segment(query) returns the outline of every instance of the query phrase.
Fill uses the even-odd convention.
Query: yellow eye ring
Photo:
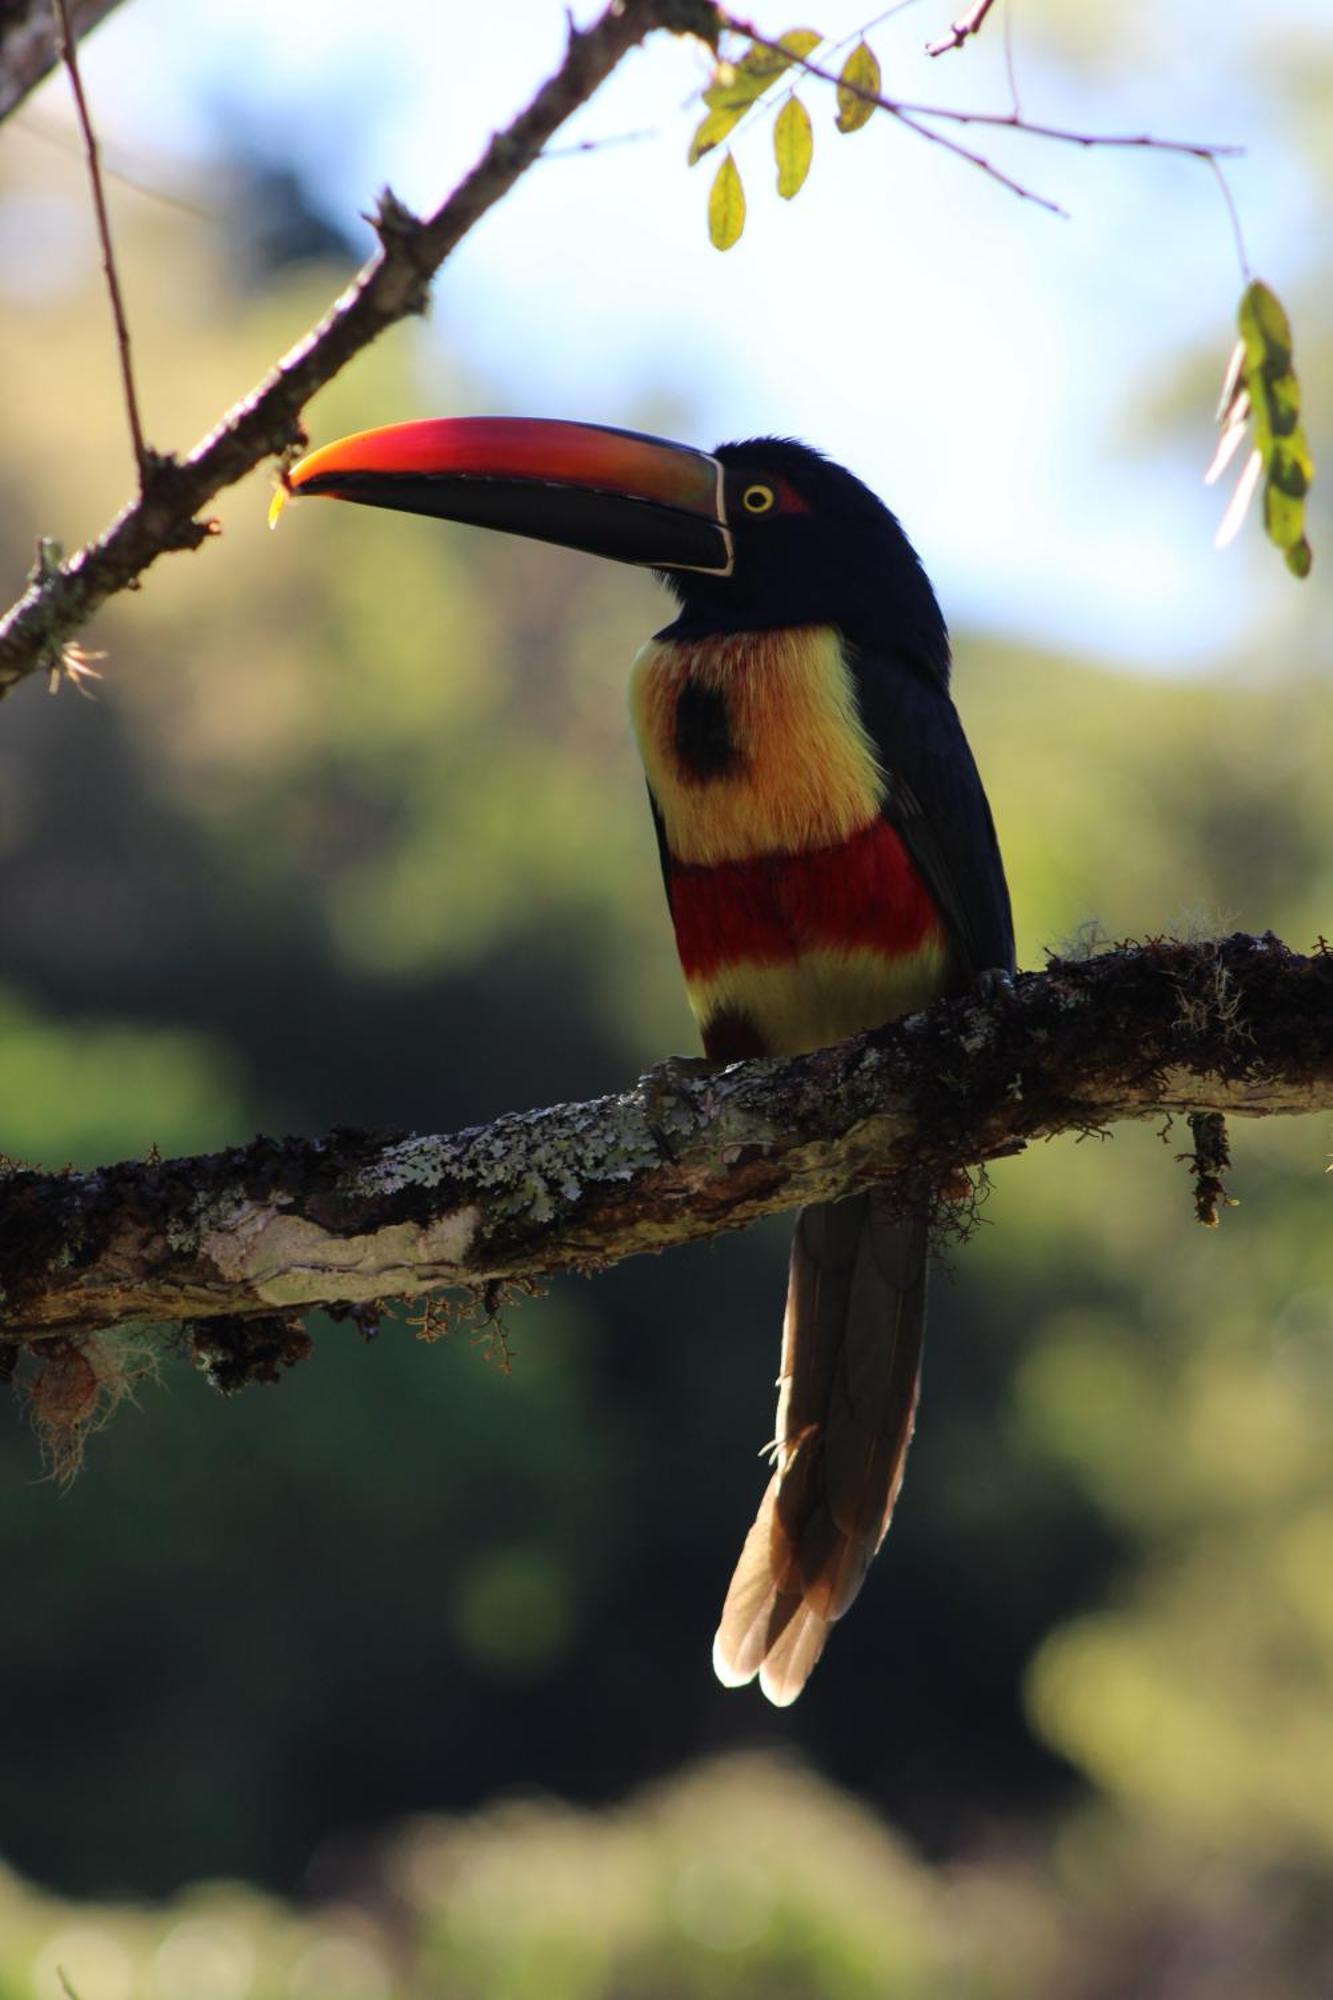
[[[771,511],[775,504],[776,497],[772,489],[762,484],[752,484],[743,491],[742,498],[742,505],[746,512],[753,515],[761,515]]]

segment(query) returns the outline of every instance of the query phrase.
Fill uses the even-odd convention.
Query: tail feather
[[[779,1394],[775,1470],[732,1577],[714,1646],[714,1669],[725,1685],[743,1685],[758,1675],[765,1695],[779,1706],[794,1701],[822,1652],[829,1627],[852,1603],[887,1529],[901,1483],[917,1407],[924,1322],[927,1242],[924,1221],[894,1213],[876,1191],[837,1203],[816,1205],[800,1213],[793,1242]]]

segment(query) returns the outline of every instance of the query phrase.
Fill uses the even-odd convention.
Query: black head
[[[735,553],[729,574],[665,568],[658,572],[681,606],[680,616],[669,629],[673,636],[818,623],[838,626],[852,642],[905,656],[947,683],[950,662],[947,630],[929,579],[896,517],[860,479],[811,447],[791,439],[767,437],[720,445],[712,455],[723,466],[725,517]]]

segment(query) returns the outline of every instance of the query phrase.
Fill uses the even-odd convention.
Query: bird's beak
[[[557,420],[502,418],[458,418],[407,423],[355,434],[310,454],[287,473],[273,515],[286,497],[321,495],[502,530],[639,565],[729,575],[734,557],[724,509],[722,464],[697,450],[636,433]]]

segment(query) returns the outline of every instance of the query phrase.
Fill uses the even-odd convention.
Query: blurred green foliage
[[[787,1758],[749,1754],[716,1759],[594,1814],[546,1799],[507,1800],[471,1817],[426,1817],[402,1827],[350,1891],[300,1912],[239,1884],[209,1884],[154,1907],[128,1902],[70,1905],[0,1873],[0,1995],[3,2000],[88,2000],[175,2000],[500,2000],[800,2000],[1091,2000],[1095,1994],[1182,1993],[1309,2000],[1308,1972],[1333,1944],[1333,1927],[1315,1903],[1316,1883],[1289,1878],[1261,1904],[1224,1865],[1192,1878],[1179,1853],[1064,1840],[1046,1870],[1023,1841],[996,1842],[941,1869],[924,1864],[877,1816]],[[1119,1901],[1129,1892],[1145,1899],[1159,1934],[1136,1933]],[[1206,1969],[1207,1984],[1180,1983],[1169,1966],[1187,1951]],[[1272,1949],[1277,1917],[1303,1956]]]
[[[799,1708],[781,1721],[710,1679],[711,1623],[761,1481],[785,1246],[779,1226],[565,1286],[511,1311],[512,1377],[467,1348],[325,1326],[302,1374],[224,1405],[181,1367],[116,1419],[68,1497],[43,1484],[20,1406],[1,1438],[0,1572],[6,1580],[0,1845],[18,1871],[98,1900],[79,1906],[0,1878],[0,1997],[58,1995],[61,1966],[83,1999],[570,1995],[1308,1995],[1333,1978],[1333,1276],[1324,1120],[1234,1132],[1240,1205],[1215,1237],[1194,1227],[1180,1131],[1057,1144],[997,1169],[983,1227],[936,1289],[922,1423],[892,1541]],[[93,635],[110,655],[95,701],[24,688],[0,714],[0,1149],[51,1164],[349,1122],[437,1129],[615,1085],[668,1050],[693,1048],[624,712],[625,665],[661,612],[652,583],[548,550],[357,510],[293,510],[271,539],[257,480],[224,500],[222,542],[165,563]],[[1027,964],[1095,917],[1111,937],[1234,924],[1308,944],[1333,926],[1329,623],[1301,603],[1249,662],[1191,682],[1142,679],[960,634],[958,696],[997,810]],[[23,383],[0,439],[0,568],[17,578],[40,531],[76,542],[120,502],[130,479],[109,343],[80,249],[38,285],[0,271],[0,380]],[[245,303],[198,218],[146,206],[122,230],[153,438],[196,436],[324,304],[334,272],[293,273]],[[315,437],[485,399],[404,334],[376,349],[310,413]],[[314,1892],[313,1914],[246,1889],[179,1887],[225,1874]],[[1312,412],[1333,358],[1329,330],[1307,321]],[[83,198],[75,167],[47,188],[78,244]],[[795,1745],[810,1768],[734,1753]]]

